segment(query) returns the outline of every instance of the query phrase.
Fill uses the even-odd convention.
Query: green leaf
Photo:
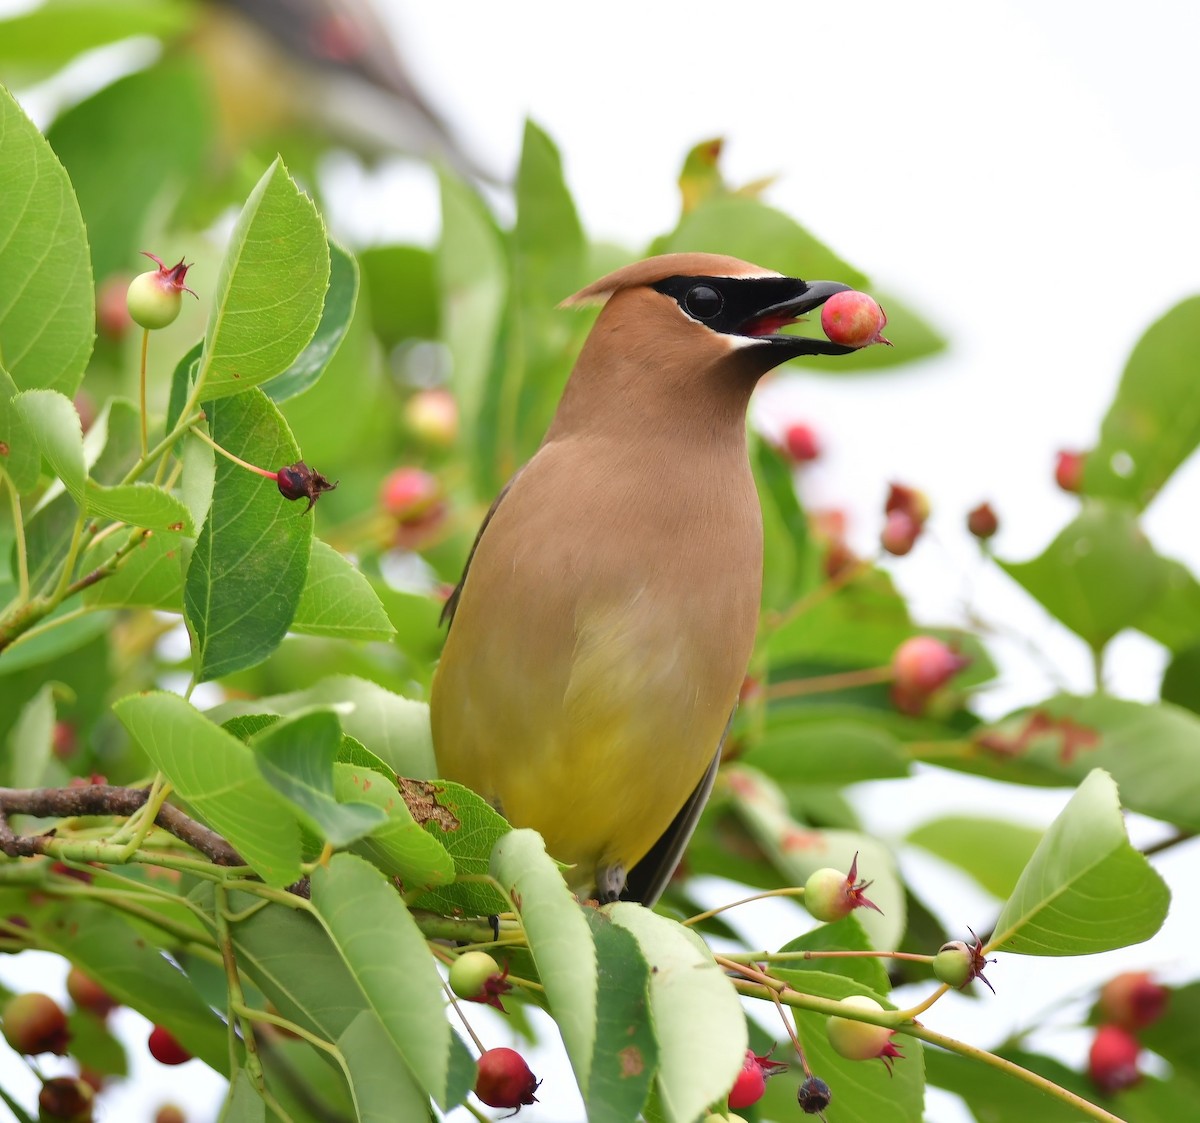
[[[62,955],[86,972],[114,998],[168,1029],[187,1050],[221,1073],[228,1070],[228,1046],[225,1026],[208,1007],[186,975],[173,966],[159,950],[148,943],[141,933],[113,911],[92,903],[78,901],[69,903],[58,902],[26,913],[41,949]]]
[[[791,1007],[808,1066],[831,1086],[839,1123],[919,1123],[923,1118],[925,1059],[933,1050],[926,1051],[919,1040],[898,1034],[892,1039],[904,1056],[895,1060],[890,1073],[881,1060],[851,1061],[837,1054],[827,1040],[827,1015]],[[824,998],[840,1000],[855,994],[864,994],[876,1000],[886,1009],[896,1009],[883,992],[872,992],[860,982],[837,974],[776,968],[772,972],[800,992]]]
[[[46,141],[6,90],[0,87],[0,363],[20,389],[45,388],[73,394],[81,379],[94,343],[94,294],[86,231],[68,176]]]
[[[36,788],[46,782],[46,768],[50,760],[53,745],[56,717],[55,683],[45,683],[23,707],[8,736],[8,761],[0,772],[5,786],[16,788]]]
[[[782,953],[833,951],[874,951],[856,914],[852,913],[839,921],[822,925],[790,941],[778,950]],[[843,958],[817,958],[809,960],[780,961],[778,966],[785,966],[794,973],[813,971],[842,976],[865,987],[877,994],[887,994],[891,987],[882,959],[866,957],[847,957]]]
[[[1109,950],[1140,942],[1156,933],[1166,916],[1170,895],[1164,882],[1142,854],[1131,846],[1126,835],[1115,783],[1108,774],[1097,768],[1090,773],[1042,839],[996,923],[990,946],[997,950],[1036,955],[1077,955]]]
[[[365,641],[389,639],[396,633],[384,608],[369,582],[355,566],[336,550],[319,539],[314,539],[305,583],[290,630],[304,634]]]
[[[1163,565],[1139,526],[1133,510],[1122,504],[1091,499],[1039,557],[1023,563],[1000,562],[1001,567],[1054,616],[1094,648],[1103,647],[1118,631],[1136,624],[1163,591]]]
[[[748,765],[762,770],[778,781],[799,781],[810,784],[843,785],[869,779],[898,777],[909,774],[911,765],[900,741],[884,728],[864,721],[816,720],[806,715],[793,715],[790,721],[787,712],[771,713],[762,736],[741,759]]]
[[[240,1069],[230,1086],[227,1098],[217,1123],[266,1123],[266,1103],[258,1093],[251,1078],[245,1069]]]
[[[270,885],[283,887],[300,878],[300,834],[288,805],[261,776],[253,754],[238,738],[216,726],[186,701],[175,695],[153,692],[124,698],[113,705],[113,711],[139,743],[157,769],[161,769],[191,808],[238,850],[246,862]]]
[[[1194,830],[1200,830],[1200,718],[1186,710],[1166,703],[1150,705],[1099,695],[1081,697],[1061,695],[976,732],[977,742],[994,745],[1000,750],[990,774],[1003,777],[1008,766],[1014,763],[1035,769],[1053,783],[1079,783],[1096,767],[1108,771],[1120,787],[1124,807]]]
[[[366,247],[359,255],[359,261],[367,282],[371,326],[383,347],[389,350],[398,344],[410,339],[437,339],[440,333],[436,263],[433,253],[423,248],[404,245]]]
[[[1148,328],[1131,353],[1115,397],[1102,424],[1099,445],[1085,458],[1084,493],[1126,501],[1139,509],[1144,508],[1200,442],[1200,395],[1197,356],[1200,351],[1200,295],[1179,303]]]
[[[21,417],[33,436],[45,460],[78,505],[83,506],[85,502],[85,483],[87,475],[80,418],[70,398],[54,390],[30,390],[18,395],[14,400]]]
[[[763,510],[764,532],[764,606],[779,611],[784,610],[813,583],[815,562],[807,517],[799,501],[790,468],[778,450],[762,439],[754,439],[752,461]]]
[[[12,675],[31,667],[41,666],[82,647],[111,628],[114,614],[107,612],[97,612],[63,621],[77,607],[68,601],[47,618],[45,622],[56,621],[56,626],[5,650],[0,658],[0,677]],[[14,583],[0,581],[0,603],[7,603],[15,593]]]
[[[440,299],[441,333],[450,353],[453,388],[461,409],[463,448],[472,450],[476,480],[484,482],[486,491],[494,490],[491,463],[478,452],[492,440],[484,429],[483,404],[488,379],[493,363],[508,291],[508,267],[502,237],[481,199],[459,179],[444,172],[440,178],[441,190],[442,231],[436,259]]]
[[[636,1119],[647,1098],[658,1064],[658,1048],[649,1016],[650,968],[634,937],[600,910],[588,909],[583,912],[592,932],[597,957],[598,979],[596,1036],[586,1108],[589,1123],[622,1123]]]
[[[338,762],[333,769],[334,792],[340,802],[355,800],[373,805],[384,813],[386,819],[366,836],[352,845],[351,851],[366,859],[390,877],[399,878],[407,895],[450,883],[456,874],[453,859],[431,834],[417,824],[394,783],[380,777],[373,768]]]
[[[899,942],[905,927],[905,898],[893,856],[880,841],[858,832],[839,830],[818,830],[798,824],[790,815],[784,795],[777,785],[762,773],[740,764],[722,771],[736,812],[788,884],[802,886],[816,869],[830,867],[848,872],[857,853],[859,875],[872,882],[869,896],[882,912],[860,909],[856,914],[876,950],[894,948]]]
[[[69,1016],[70,1052],[81,1066],[103,1074],[122,1077],[128,1075],[128,1063],[124,1048],[120,1042],[109,1029],[106,1022],[87,1011],[76,1010]]]
[[[146,483],[138,483],[106,487],[88,479],[86,489],[87,513],[135,526],[167,533],[180,533],[190,536],[196,534],[190,510],[182,501],[163,489]]]
[[[275,791],[301,812],[303,821],[334,847],[343,847],[367,834],[386,820],[386,813],[375,805],[358,801],[340,803],[334,793],[333,766],[342,738],[342,732],[336,717],[328,711],[318,711],[273,724],[250,741],[260,772]]]
[[[907,841],[928,851],[966,872],[988,892],[1003,901],[1010,895],[1034,852],[1043,834],[1040,830],[1006,821],[986,817],[946,816],[921,824],[908,835]]]
[[[372,682],[349,675],[334,675],[322,679],[306,690],[271,696],[244,703],[228,703],[215,709],[212,716],[221,722],[236,714],[265,712],[285,715],[323,706],[336,706],[344,732],[361,743],[390,767],[394,774],[420,779],[434,776],[437,772],[433,756],[427,704],[399,696]],[[490,842],[484,856],[490,851]]]
[[[354,256],[331,240],[328,245],[330,263],[329,282],[319,323],[312,338],[288,368],[263,386],[264,392],[276,403],[282,402],[307,390],[320,378],[337,352],[353,318],[359,290],[359,269]]]
[[[19,494],[25,494],[33,490],[38,484],[41,471],[41,452],[33,434],[24,419],[16,401],[18,390],[10,375],[0,365],[0,475],[6,474],[15,486]]]
[[[1064,1103],[992,1066],[937,1049],[930,1049],[925,1052],[929,1082],[962,1097],[976,1120],[996,1121],[1022,1119],[1046,1123],[1078,1123],[1082,1117],[1078,1110]]]
[[[198,381],[203,401],[239,394],[287,370],[312,338],[319,322],[330,274],[329,250],[323,225],[311,200],[298,189],[278,157],[262,176],[242,210],[222,262],[206,332]]]
[[[177,535],[149,535],[140,542],[112,575],[87,587],[83,593],[83,603],[90,606],[141,607],[182,613],[183,577],[181,559],[183,545]],[[115,551],[126,545],[126,535],[111,535],[85,553],[83,569],[90,572],[107,560]]]
[[[170,267],[181,255],[169,244],[146,244],[147,235],[158,236],[165,201],[171,203],[201,173],[213,135],[212,97],[205,74],[195,59],[175,57],[121,78],[61,114],[47,132],[47,139],[67,170],[76,193],[90,239],[93,270],[100,281],[115,273],[143,272],[154,267],[135,250],[157,250]],[[194,274],[189,280],[193,289],[203,290]],[[211,285],[211,275],[201,278],[205,286]]]
[[[397,1120],[419,1120],[428,1117],[429,1098],[418,1085],[411,1072],[401,1060],[396,1048],[377,1015],[372,1010],[366,1009],[360,1012],[335,1042],[345,1060],[358,1123],[393,1123]]]
[[[513,900],[522,921],[531,954],[582,1094],[588,1099],[592,1059],[596,1043],[597,992],[598,988],[596,951],[589,926],[576,899],[566,885],[556,862],[546,854],[542,839],[534,830],[511,830],[498,839],[492,851],[491,873]]]
[[[1162,700],[1188,710],[1194,713],[1200,713],[1200,644],[1175,653],[1163,674],[1160,690]]]
[[[318,867],[312,875],[312,904],[316,914],[390,1038],[426,1094],[446,1108],[450,1044],[450,1024],[440,1015],[443,987],[424,938],[401,899],[384,875],[361,859],[349,854],[336,854],[326,868]]]
[[[1186,566],[1172,559],[1162,559],[1160,565],[1162,572],[1162,592],[1145,613],[1133,625],[1174,652],[1180,652],[1200,643],[1200,584]]]
[[[0,21],[0,62],[22,66],[32,64],[57,67],[70,61],[83,52],[134,36],[171,36],[187,28],[194,16],[187,5],[148,3],[143,0],[108,0],[102,5],[90,0],[50,0],[34,9]]]
[[[631,933],[650,967],[649,1000],[651,1019],[660,1054],[656,1085],[664,1115],[670,1123],[692,1123],[712,1103],[726,1096],[745,1058],[748,1039],[745,1017],[734,985],[712,958],[711,952],[695,934],[639,905],[620,901],[604,909],[615,924]]]
[[[205,681],[260,663],[279,645],[291,624],[304,587],[315,521],[280,496],[276,484],[220,457],[210,512],[192,553],[185,580],[185,608],[193,642],[196,681]],[[299,461],[299,451],[278,409],[259,391],[205,406],[213,439],[228,451],[250,462],[278,467]]]

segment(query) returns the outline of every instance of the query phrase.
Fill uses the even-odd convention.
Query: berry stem
[[[915,1006],[898,1012],[897,1016],[905,1021],[913,1021],[921,1014],[930,1008],[951,988],[946,984],[941,984],[927,999]]]
[[[779,682],[768,686],[765,691],[767,700],[824,693],[889,682],[895,676],[891,664],[882,666]]]
[[[935,957],[927,954],[869,950],[808,950],[789,952],[764,952],[729,954],[725,956],[732,961],[750,963],[757,962],[784,963],[803,960],[841,958],[883,958],[925,963],[931,963]]]
[[[787,887],[762,892],[722,905],[690,917],[680,922],[684,926],[691,926],[712,918],[723,912],[755,901],[778,897],[803,897],[805,891],[803,887]]]
[[[278,473],[261,468],[242,459],[225,449],[200,428],[196,425],[192,425],[190,431],[212,447],[223,456],[246,470],[273,481],[277,481]]]
[[[873,564],[872,559],[862,559],[855,563],[848,565],[834,576],[828,579],[795,602],[784,611],[768,614],[764,622],[768,631],[775,631],[812,609],[870,570]]]
[[[237,1014],[236,1007],[245,1007],[245,1000],[237,964],[229,923],[227,894],[224,886],[218,885],[214,889],[214,909],[217,940],[222,956],[226,977],[228,1005],[228,1029],[231,1073],[236,1073],[239,1067],[238,1054],[238,1028],[244,1052],[244,1064],[259,1095],[265,1097],[266,1092],[264,1075],[251,1020]]]
[[[145,461],[148,450],[148,431],[146,389],[146,379],[148,348],[150,329],[144,328],[140,352],[140,423],[141,457]]]
[[[14,529],[18,576],[18,593],[17,604],[22,605],[28,600],[30,592],[27,549],[20,498],[15,484],[8,474],[2,476],[10,495],[10,504]]]
[[[457,1015],[477,1048],[481,1054],[487,1052],[486,1046],[482,1042],[474,1030],[459,1004],[455,996],[447,984],[443,981],[443,989]]]

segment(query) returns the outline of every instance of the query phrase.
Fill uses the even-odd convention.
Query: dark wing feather
[[[469,553],[460,579],[445,602],[438,623],[452,625],[456,609],[469,572],[470,566],[483,535],[500,504],[524,469],[522,468],[513,475],[498,494],[484,516]]]

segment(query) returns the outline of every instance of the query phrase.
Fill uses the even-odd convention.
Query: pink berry
[[[1077,494],[1082,491],[1085,459],[1085,454],[1076,451],[1060,450],[1057,455],[1055,478],[1059,487],[1066,492]]]
[[[905,556],[910,552],[921,532],[921,526],[904,511],[897,510],[887,514],[880,540],[883,549],[894,556]]]
[[[0,1016],[3,1021],[3,1036],[16,1052],[31,1056],[46,1053],[65,1055],[70,1037],[66,1015],[60,1006],[49,996],[35,991],[13,996],[5,1005]]]
[[[761,1098],[765,1091],[765,1079],[763,1070],[753,1052],[748,1049],[741,1069],[728,1096],[728,1105],[732,1110],[751,1106]]]
[[[107,278],[98,286],[96,294],[96,313],[97,327],[101,335],[113,340],[120,340],[133,325],[133,321],[127,306],[127,294],[131,279],[128,274],[116,274]]]
[[[895,1029],[847,1018],[832,1016],[827,1021],[827,1034],[830,1044],[840,1056],[852,1060],[882,1059],[890,1073],[893,1058],[903,1059],[903,1055],[891,1041]],[[883,1013],[883,1007],[872,998],[862,995],[853,995],[841,1000],[846,1005],[874,1013]]]
[[[1142,1077],[1136,1065],[1141,1046],[1128,1030],[1116,1025],[1101,1025],[1098,1030],[1089,1051],[1088,1074],[1095,1085],[1104,1093],[1111,1094],[1138,1083]]]
[[[795,463],[806,463],[816,460],[821,454],[821,445],[815,432],[809,425],[802,423],[793,423],[783,431],[783,446],[789,458]]]
[[[71,967],[66,980],[67,992],[78,1009],[85,1010],[100,1018],[104,1018],[120,1004],[93,979],[77,967]]]
[[[173,1104],[165,1104],[158,1109],[154,1119],[154,1123],[186,1123],[186,1117],[182,1109]]]
[[[1167,988],[1153,981],[1147,972],[1127,972],[1118,975],[1104,985],[1100,992],[1099,1003],[1101,1020],[1131,1031],[1150,1025],[1159,1019],[1166,1008],[1170,993]]]
[[[401,467],[393,471],[384,479],[380,492],[380,502],[385,511],[402,523],[413,523],[430,513],[441,500],[441,487],[437,478],[424,470],[413,467]]]
[[[171,1066],[183,1064],[192,1059],[192,1055],[182,1046],[166,1028],[156,1025],[151,1031],[148,1041],[148,1049],[152,1056],[162,1064]]]
[[[885,504],[885,514],[891,514],[898,511],[907,514],[919,527],[924,525],[930,514],[931,506],[927,496],[920,490],[902,484],[891,482]]]
[[[989,503],[983,502],[969,512],[967,516],[967,528],[972,535],[982,540],[986,540],[990,538],[998,531],[999,525],[997,516]]]
[[[919,635],[904,641],[894,653],[892,665],[894,681],[905,688],[928,694],[932,693],[969,664],[969,659],[952,649],[945,643],[933,636]]]
[[[867,294],[855,291],[842,291],[829,298],[822,307],[821,318],[822,329],[831,341],[847,346],[860,348],[877,343],[892,345],[881,334],[887,322],[886,314],[876,301]]]
[[[509,1048],[499,1047],[488,1050],[481,1055],[478,1062],[475,1094],[481,1101],[489,1106],[501,1108],[515,1108],[518,1112],[521,1106],[537,1102],[534,1093],[540,1084],[519,1053]]]

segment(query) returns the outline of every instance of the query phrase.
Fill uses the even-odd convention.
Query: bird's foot
[[[596,884],[597,898],[602,905],[618,901],[626,885],[627,874],[624,867],[621,863],[598,867],[596,873]]]

